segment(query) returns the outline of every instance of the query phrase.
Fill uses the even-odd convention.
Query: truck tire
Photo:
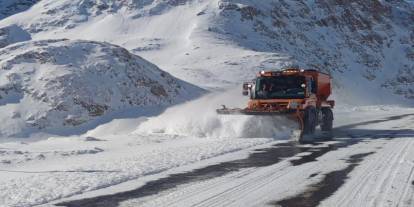
[[[333,125],[333,119],[334,119],[332,110],[330,109],[332,108],[325,107],[321,109],[322,115],[322,117],[321,130],[327,132],[332,131]]]
[[[317,118],[316,109],[313,107],[307,107],[309,108],[305,109],[304,118],[304,127],[303,134],[308,135],[314,134],[315,132],[316,127],[317,123]]]

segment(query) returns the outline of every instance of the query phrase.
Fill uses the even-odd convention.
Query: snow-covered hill
[[[60,39],[62,40],[52,40],[32,41],[15,44],[0,50],[0,119],[3,124],[0,127],[0,136],[18,135],[38,129],[51,129],[56,130],[80,125],[112,112],[138,106],[164,106],[169,105],[193,98],[201,94],[202,90],[185,82],[181,81],[162,71],[158,67],[118,46],[100,42]]]
[[[197,85],[208,88],[215,87],[226,87],[253,77],[254,73],[262,69],[277,69],[293,63],[329,72],[334,76],[338,97],[345,97],[344,100],[357,97],[362,103],[361,96],[371,103],[383,103],[390,101],[401,102],[401,99],[412,99],[414,95],[413,81],[414,59],[413,43],[414,39],[414,5],[403,0],[389,1],[329,1],[325,0],[311,1],[280,1],[268,0],[258,1],[236,0],[172,0],[126,1],[64,0],[60,1],[44,0],[32,7],[29,11],[17,14],[0,22],[0,26],[17,24],[32,34],[34,39],[68,38],[106,41],[122,46],[151,61],[176,76]]]

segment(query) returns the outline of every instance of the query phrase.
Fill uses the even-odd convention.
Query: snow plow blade
[[[227,115],[251,115],[270,116],[274,116],[278,115],[287,116],[290,114],[294,113],[296,112],[291,112],[285,111],[287,112],[275,111],[260,111],[243,109],[237,108],[232,109],[226,108],[222,108],[224,109],[218,109],[216,110],[218,114]]]
[[[303,141],[304,133],[303,134],[304,130],[303,114],[298,110],[279,111],[257,110],[253,110],[237,108],[227,108],[223,105],[221,109],[216,110],[217,114],[222,115],[241,115],[262,116],[282,116],[295,121],[298,123],[299,127],[299,133],[294,133],[296,134],[295,141],[301,142]]]

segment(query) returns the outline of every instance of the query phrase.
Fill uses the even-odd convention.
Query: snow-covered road
[[[414,140],[414,132],[413,128],[414,114],[408,113],[373,118],[363,118],[377,113],[355,112],[349,115],[356,118],[336,128],[335,134],[336,140],[329,142],[321,142],[304,145],[297,145],[287,141],[277,141],[266,144],[251,151],[248,157],[211,165],[193,170],[173,174],[154,181],[149,182],[135,189],[114,194],[72,201],[64,203],[69,206],[225,206],[318,206],[411,206],[414,192],[414,152],[413,148]],[[340,114],[345,117],[345,112]]]
[[[326,142],[321,141],[302,145],[295,144],[287,140],[276,140],[272,138],[199,138],[159,133],[150,135],[136,134],[135,126],[128,127],[128,123],[144,121],[140,120],[118,120],[101,129],[89,132],[89,137],[52,138],[31,143],[10,142],[1,144],[0,199],[1,206],[30,206],[35,205],[52,206],[56,204],[71,206],[269,206],[411,206],[414,198],[414,147],[414,109],[382,106],[349,109],[337,109],[335,124],[335,140]],[[108,132],[108,127],[115,131],[122,126],[123,134],[112,134]]]

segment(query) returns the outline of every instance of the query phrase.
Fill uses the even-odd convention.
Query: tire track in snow
[[[193,182],[198,182],[223,176],[230,173],[238,171],[241,169],[256,167],[263,167],[275,164],[286,158],[291,157],[305,150],[309,150],[309,148],[302,148],[291,147],[287,148],[279,147],[272,147],[265,149],[257,150],[251,154],[248,158],[244,159],[221,163],[194,170],[189,172],[180,173],[171,175],[165,178],[149,182],[143,186],[134,190],[119,193],[111,195],[102,196],[80,200],[61,203],[57,204],[59,206],[118,206],[118,204],[124,201],[157,194],[163,191],[169,190],[177,187],[177,186]]]
[[[365,180],[366,185],[362,185],[358,191],[359,192],[358,197],[353,197],[356,199],[351,199],[347,196],[349,205],[352,205],[353,202],[370,206],[377,206],[384,203],[381,202],[385,199],[383,197],[387,195],[387,191],[392,188],[396,173],[400,172],[400,168],[398,164],[400,159],[405,157],[407,153],[410,148],[410,143],[397,141],[394,145],[390,145],[394,147],[388,147],[388,150],[382,152],[381,156],[377,156],[379,160],[384,160],[383,162],[377,161],[372,163],[372,167],[365,170],[369,171],[373,171],[367,176],[364,174],[360,174],[361,179]]]
[[[398,200],[397,206],[404,206],[405,203],[410,206],[411,205],[412,207],[413,203],[414,195],[414,162],[411,160],[409,164],[411,165],[407,178],[404,183],[406,183],[403,192]],[[410,155],[406,156],[409,157],[414,157],[414,151],[411,151]]]
[[[283,152],[283,157],[275,162],[275,157],[271,156],[273,150],[284,147],[282,146],[274,146],[276,148],[262,149],[262,153],[257,151],[250,155],[257,155],[261,153],[262,157],[257,157],[251,156],[245,159],[222,163],[204,168],[185,173],[174,174],[164,179],[149,182],[141,188],[129,192],[125,192],[118,194],[104,196],[76,201],[70,201],[59,205],[72,206],[115,206],[124,201],[136,200],[142,204],[142,200],[152,195],[165,196],[166,192],[174,194],[186,185],[189,186],[210,180],[214,178],[226,176],[228,174],[235,176],[249,177],[250,180],[235,184],[227,183],[219,188],[213,185],[215,182],[209,184],[210,193],[207,198],[197,203],[198,206],[224,205],[234,205],[233,201],[242,198],[252,192],[260,190],[270,183],[279,182],[282,178],[287,177],[296,184],[295,178],[303,177],[303,170],[308,170],[313,173],[322,167],[328,167],[330,166],[317,161],[317,158],[325,154],[317,146],[311,147],[306,150],[302,149],[295,152],[290,151],[291,154]],[[370,134],[359,134],[358,139],[345,140],[345,142],[351,141],[352,144],[345,144],[337,148],[346,148],[361,141],[369,140],[369,145],[373,145],[377,147],[375,143],[379,142],[380,135],[377,136],[373,135],[373,139],[369,139]],[[291,167],[282,163],[276,164],[282,160],[290,158],[302,152],[306,152],[311,154],[298,157],[298,166],[301,166],[301,172],[295,167]],[[258,170],[263,167],[267,168],[270,166],[276,166],[272,172],[266,173],[261,176],[254,171],[246,170],[249,168],[257,168]],[[186,194],[177,197],[169,204],[177,206],[190,195]],[[192,191],[194,196],[205,196],[200,194],[207,193],[205,188]],[[368,130],[357,131],[357,130],[353,132],[369,133]],[[338,149],[334,147],[326,152],[334,151]],[[350,171],[345,173],[350,173],[357,166],[353,166]],[[395,156],[388,156],[390,162]],[[373,166],[378,165],[378,162],[372,162]],[[285,176],[293,172],[294,176]],[[346,150],[349,157],[351,151]],[[243,162],[250,159],[249,164]],[[371,151],[377,148],[371,146]],[[314,162],[314,164],[305,164],[309,162]],[[278,167],[281,172],[276,172]],[[285,173],[288,168],[290,173]],[[293,165],[296,161],[290,161]],[[369,181],[365,178],[364,183]],[[299,161],[308,159],[310,161]],[[386,151],[389,151],[389,145]],[[376,151],[385,151],[377,149]],[[165,193],[160,195],[161,191]],[[381,120],[382,122],[389,120]],[[374,172],[371,176],[375,176]],[[387,164],[384,161],[383,165]],[[363,156],[366,154],[359,154]]]
[[[414,166],[412,166],[410,171],[409,174],[408,179],[406,179],[407,184],[408,183],[411,183],[411,185],[409,184],[405,185],[403,192],[398,200],[397,206],[412,205],[412,200],[414,196],[414,190],[413,192],[414,184],[414,180],[413,182],[414,176]]]
[[[380,162],[380,166],[384,165],[384,164],[392,162],[395,158],[398,153],[394,151],[389,153],[387,148],[385,151],[389,156],[385,157],[381,156],[384,152],[380,152],[380,154],[375,156],[368,159],[366,164],[360,167],[360,173],[357,173],[358,176],[354,176],[354,180],[350,180],[345,184],[344,188],[350,185],[349,189],[353,189],[345,192],[340,198],[334,200],[335,205],[344,206],[349,206],[351,201],[357,200],[358,201],[363,201],[357,205],[362,205],[367,202],[364,199],[367,196],[362,196],[364,198],[360,200],[364,187],[369,186],[370,179],[366,179],[374,176],[378,176],[377,171],[383,169],[377,169]],[[333,205],[333,203],[328,205],[326,206]],[[393,146],[396,144],[394,142]]]
[[[252,179],[247,180],[236,185],[210,197],[199,202],[193,205],[194,206],[202,207],[207,206],[227,206],[245,196],[246,195],[251,193],[264,186],[274,180],[284,176],[289,172],[283,171],[283,173],[277,174],[272,173],[268,173],[258,176],[256,176]],[[281,170],[285,168],[291,166],[286,162],[279,166],[274,170]],[[229,183],[225,184],[228,185]]]
[[[370,159],[366,159],[364,162],[355,172],[351,173],[351,177],[345,185],[326,201],[322,202],[321,206],[374,206],[383,205],[386,197],[390,195],[400,194],[399,198],[394,200],[407,200],[407,198],[401,198],[405,194],[409,195],[412,191],[410,181],[413,177],[412,172],[412,166],[409,168],[407,176],[405,178],[404,190],[398,192],[398,188],[394,186],[398,174],[407,170],[401,168],[407,165],[401,165],[400,161],[406,157],[413,157],[408,154],[409,153],[413,154],[412,148],[413,141],[410,139],[397,139],[395,140],[383,140],[384,148],[380,150],[374,155]],[[391,189],[397,192],[388,193]]]
[[[197,197],[201,194],[205,194],[211,192],[209,191],[215,192],[217,187],[217,186],[222,184],[222,180],[218,179],[214,179],[212,180],[207,182],[208,184],[202,183],[202,187],[198,186],[194,188],[187,190],[182,194],[186,195],[181,198],[177,199],[176,199],[171,202],[170,202],[165,206],[181,206],[181,203],[185,202],[186,199],[193,197]],[[246,175],[254,172],[255,170],[254,168],[250,168],[252,169],[242,170],[237,173],[230,175],[235,179],[246,176]]]
[[[184,184],[203,181],[219,177],[245,169],[250,168],[259,168],[273,165],[283,160],[294,156],[300,153],[308,152],[310,155],[301,156],[298,160],[299,164],[303,164],[316,161],[316,158],[328,152],[337,150],[357,143],[359,142],[348,142],[342,143],[338,143],[326,146],[317,147],[322,144],[315,143],[316,146],[304,146],[292,144],[275,145],[273,147],[257,150],[250,154],[249,158],[221,163],[194,170],[189,172],[180,173],[171,175],[168,177],[149,182],[143,186],[137,189],[120,193],[74,201],[72,201],[56,204],[60,206],[116,206],[120,203],[127,200],[140,198],[158,194],[163,191],[170,190]]]
[[[271,166],[271,170],[265,168],[263,173],[259,173],[260,169],[255,169],[251,175],[244,173],[246,177],[243,179],[229,179],[229,178],[222,180],[222,183],[216,181],[219,185],[212,189],[212,191],[206,190],[202,190],[205,188],[203,184],[196,184],[198,193],[194,193],[187,194],[186,192],[193,192],[193,190],[185,190],[185,192],[182,190],[176,194],[184,195],[182,198],[180,195],[178,200],[177,197],[165,198],[162,200],[170,200],[170,202],[163,203],[162,206],[178,206],[189,205],[190,202],[192,206],[237,206],[237,201],[240,200],[254,192],[259,191],[267,186],[278,183],[286,179],[291,179],[292,183],[298,181],[297,177],[303,177],[303,172],[316,172],[321,166],[317,164],[317,158],[328,152],[334,151],[359,143],[360,140],[347,140],[347,143],[337,143],[321,147],[316,146],[312,147],[302,147],[308,149],[302,151],[309,154],[301,156],[293,160],[291,159],[285,160],[275,165]],[[293,168],[292,170],[292,164],[300,165],[311,162],[316,163],[303,166],[301,169]],[[148,203],[140,206],[159,206],[159,203]],[[292,144],[279,144],[278,147],[292,147]],[[200,196],[205,198],[200,200]],[[194,200],[199,200],[198,202],[194,202]],[[245,178],[249,176],[249,180]],[[185,188],[187,187],[181,187],[181,189]],[[210,195],[206,197],[203,195]],[[292,175],[296,175],[293,178]]]
[[[299,176],[303,174],[302,170],[293,170],[295,171],[285,170],[293,165],[290,164],[291,160],[285,160],[270,167],[272,170],[260,168],[262,169],[253,168],[240,173],[244,175],[244,179],[238,179],[238,175],[229,175],[231,176],[216,179],[214,188],[205,191],[205,185],[198,183],[193,186],[189,186],[184,192],[179,193],[183,196],[178,199],[176,197],[168,198],[163,198],[166,200],[173,200],[175,201],[163,203],[163,206],[174,206],[178,207],[183,206],[189,206],[191,202],[191,206],[203,207],[212,206],[238,206],[237,201],[242,199],[252,193],[257,191],[266,186],[281,180],[290,175],[295,174]],[[313,171],[317,170],[319,166],[315,165],[307,165],[307,170]],[[142,206],[160,206],[159,203],[150,203]],[[197,189],[197,193],[192,194],[188,194],[185,192],[193,192],[193,189]],[[205,197],[204,199],[200,199],[200,197]],[[194,200],[199,200],[195,203]]]
[[[316,162],[318,157],[320,157],[329,152],[335,151],[341,148],[345,148],[355,144],[359,143],[360,140],[349,140],[345,142],[333,144],[322,147],[317,147],[311,148],[305,151],[311,153],[301,156],[297,157],[300,159],[293,159],[287,160],[285,165],[276,168],[271,170],[260,176],[256,175],[251,179],[247,180],[240,185],[232,187],[225,191],[194,205],[195,206],[227,206],[232,204],[232,200],[238,200],[250,194],[271,183],[276,183],[277,180],[286,179],[283,177],[296,173],[299,177],[305,172],[313,172],[317,170],[320,166],[316,165],[310,165],[306,166],[306,169],[302,169],[298,172],[296,169],[286,170],[282,170],[289,167],[294,166],[302,165],[306,163],[312,162]],[[288,146],[290,145],[282,144],[282,146]],[[230,200],[227,198],[233,198]]]
[[[402,149],[398,151],[397,156],[395,156],[395,160],[393,160],[391,166],[390,164],[386,165],[387,167],[386,171],[382,171],[387,173],[383,173],[383,178],[381,182],[381,185],[378,185],[377,192],[379,196],[370,203],[370,206],[379,206],[379,205],[384,203],[384,195],[387,195],[393,186],[392,184],[396,177],[402,166],[400,163],[405,158],[412,146],[413,142],[409,141],[406,141],[401,144],[405,145]]]
[[[360,173],[357,177],[358,182],[348,190],[342,198],[342,203],[335,199],[331,199],[332,201],[328,206],[368,206],[376,206],[385,204],[383,196],[390,194],[390,191],[394,189],[393,183],[402,167],[401,163],[408,154],[413,142],[410,140],[406,141],[402,140],[406,134],[402,133],[410,130],[401,130],[397,131],[387,130],[371,130],[372,134],[362,135],[356,137],[372,137],[371,141],[374,145],[380,139],[385,140],[387,150],[373,150],[382,152],[377,157],[375,162],[372,161],[364,165],[366,169],[364,173]],[[329,177],[342,177],[342,179],[349,179],[348,176],[358,165],[351,165],[341,171],[336,171],[326,174],[324,181],[315,185],[310,185],[309,190],[295,196],[274,203],[275,205],[288,206],[317,206],[325,199],[330,197],[334,192],[338,191],[340,187],[346,183],[345,180],[334,188],[329,189],[326,185],[330,186],[329,181],[336,182]],[[368,186],[378,186],[374,189],[380,191],[373,194],[380,195],[373,199],[367,199],[367,192],[372,192],[372,189],[364,190]],[[373,121],[362,123],[376,124],[385,121],[401,119],[408,115],[402,116],[394,116],[383,120]],[[373,176],[380,176],[381,180],[373,185],[367,185]],[[408,192],[410,188],[406,188],[411,176],[411,173],[406,180],[403,196]],[[369,130],[359,130],[359,132],[370,133]],[[374,171],[372,169],[378,168],[379,162],[381,169]],[[347,130],[349,126],[339,128]],[[386,172],[378,175],[377,171]],[[353,124],[350,128],[361,124]],[[354,199],[358,197],[362,197],[362,199]],[[350,137],[355,137],[351,133]],[[323,202],[320,206],[325,206]],[[330,191],[330,195],[326,193]],[[390,142],[393,147],[390,147]],[[356,130],[350,130],[355,132]],[[350,193],[354,195],[352,197]]]
[[[311,186],[308,190],[302,193],[292,197],[272,203],[276,206],[294,206],[309,207],[318,206],[321,201],[329,197],[340,187],[345,183],[348,177],[349,173],[353,171],[359,164],[364,158],[375,153],[373,152],[366,153],[356,154],[349,157],[346,162],[351,164],[344,169],[331,172],[325,175],[324,179],[320,182]]]

